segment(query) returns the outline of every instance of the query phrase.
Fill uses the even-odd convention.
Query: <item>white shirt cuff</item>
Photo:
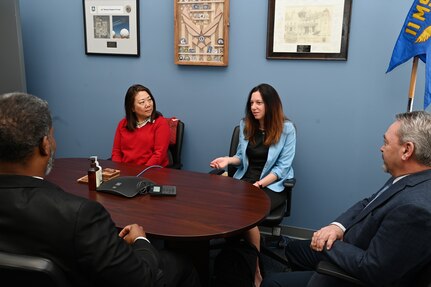
[[[341,223],[337,222],[333,222],[329,225],[334,225],[340,228],[343,232],[343,234],[346,230],[346,229]]]
[[[146,237],[140,236],[138,237],[133,241],[136,242],[136,240],[141,239],[145,240],[149,243],[151,243]]]

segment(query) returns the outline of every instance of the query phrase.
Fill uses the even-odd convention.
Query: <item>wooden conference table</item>
[[[266,217],[270,208],[270,201],[266,194],[261,190],[248,183],[228,177],[188,171],[165,168],[150,168],[140,176],[160,185],[176,185],[177,195],[173,197],[157,197],[146,195],[139,195],[133,198],[129,198],[95,191],[89,191],[86,184],[80,183],[76,180],[86,174],[90,164],[89,158],[59,158],[54,161],[54,168],[46,179],[58,185],[67,192],[99,202],[108,210],[117,227],[121,228],[132,223],[142,225],[146,233],[151,237],[164,239],[173,242],[183,241],[190,242],[190,246],[194,248],[203,247],[208,249],[209,239],[236,236],[256,225]],[[136,176],[147,167],[134,164],[118,163],[107,160],[99,160],[100,165],[104,168],[111,168],[120,170],[120,176]],[[205,261],[210,258],[207,254],[198,261]],[[204,262],[198,262],[194,264],[201,264]]]

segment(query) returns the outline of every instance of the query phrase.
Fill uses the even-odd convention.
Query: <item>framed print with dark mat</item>
[[[267,53],[266,57],[269,59],[301,59],[324,60],[347,60],[350,19],[352,4],[352,0],[268,0]]]

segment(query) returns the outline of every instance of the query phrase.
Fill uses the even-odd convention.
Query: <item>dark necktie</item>
[[[370,210],[367,209],[375,200],[391,187],[394,183],[395,179],[393,178],[391,178],[375,195],[370,201],[355,217],[355,219],[346,226],[345,225],[346,231],[349,229],[363,218],[368,214]],[[396,179],[400,179],[403,177],[400,177]]]
[[[392,185],[392,181],[391,181],[385,185],[375,196],[364,208],[365,209],[367,207],[373,202],[385,191]]]

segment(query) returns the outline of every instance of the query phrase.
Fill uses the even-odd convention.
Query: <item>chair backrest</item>
[[[71,283],[66,278],[63,272],[54,262],[49,259],[40,257],[0,252],[0,277],[3,282],[10,282],[17,286],[39,286],[54,287],[58,286],[65,287],[71,286]]]
[[[235,126],[233,130],[231,140],[229,154],[230,157],[234,156],[236,154],[238,145],[239,143],[239,126]],[[227,170],[228,172],[228,176],[233,177],[233,176],[236,171],[236,170],[235,166],[229,165]]]
[[[171,131],[172,139],[168,149],[169,163],[168,168],[181,169],[182,167],[181,155],[185,124],[182,121],[175,118],[168,118],[168,122],[170,122]]]

